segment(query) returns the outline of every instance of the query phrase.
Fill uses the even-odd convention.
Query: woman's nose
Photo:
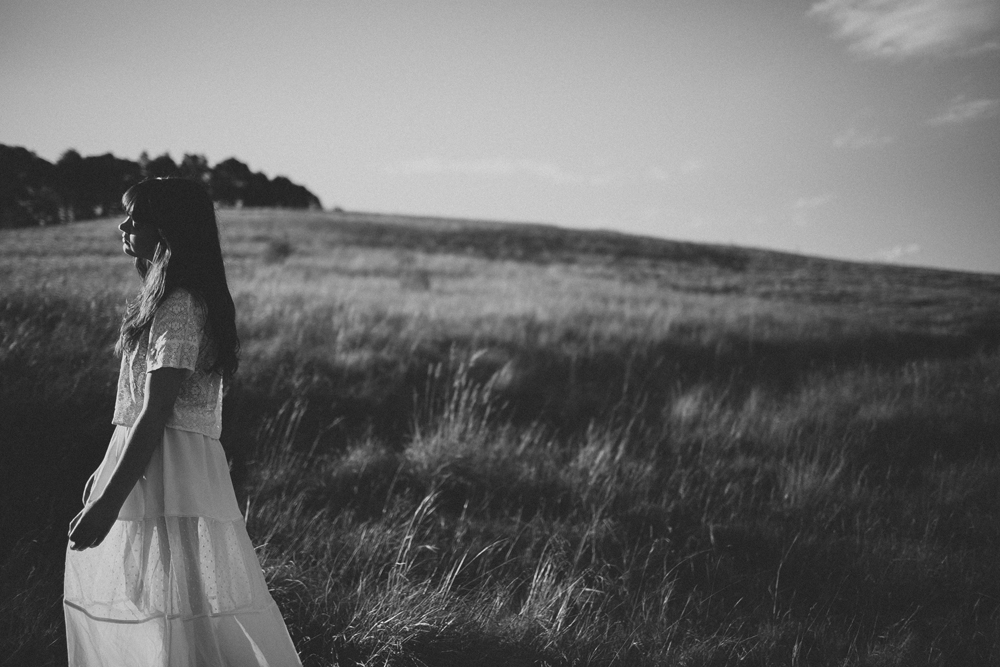
[[[120,223],[118,227],[122,232],[126,232],[126,226],[128,223],[128,219],[125,219]]]

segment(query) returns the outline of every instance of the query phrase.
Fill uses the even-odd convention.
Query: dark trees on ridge
[[[202,183],[219,205],[242,207],[321,208],[320,200],[306,188],[280,175],[271,180],[233,157],[210,167],[204,155],[185,154],[178,165],[167,153],[151,159],[144,151],[136,162],[106,154],[84,157],[74,150],[67,150],[54,165],[25,148],[0,145],[0,228],[52,224],[99,217],[121,212],[120,197],[127,188],[147,177],[181,176]]]

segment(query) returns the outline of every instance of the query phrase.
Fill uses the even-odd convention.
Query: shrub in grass
[[[282,263],[295,252],[294,245],[287,239],[271,239],[265,245],[262,255],[263,262],[267,264],[278,264]]]

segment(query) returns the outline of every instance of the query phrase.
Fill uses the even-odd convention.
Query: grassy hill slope
[[[997,573],[1000,403],[1000,276],[832,261],[766,251],[524,225],[369,214],[253,210],[222,212],[223,240],[244,349],[241,372],[227,395],[223,438],[251,533],[305,664],[685,664],[994,664],[1000,660],[1000,577]],[[138,286],[118,243],[115,220],[0,232],[0,448],[5,461],[0,487],[0,525],[11,536],[0,551],[0,651],[16,664],[64,663],[59,595],[66,523],[78,509],[78,494],[107,443],[118,362],[110,354],[122,305]]]

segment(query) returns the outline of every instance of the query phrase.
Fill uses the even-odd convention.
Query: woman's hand
[[[116,521],[120,507],[115,507],[103,498],[98,498],[95,502],[84,508],[70,523],[69,538],[71,542],[71,549],[80,551],[97,546],[101,543],[110,531]]]
[[[121,507],[145,470],[156,447],[161,446],[166,420],[172,411],[181,383],[192,371],[182,368],[164,367],[147,372],[143,407],[135,422],[128,440],[110,478],[99,497],[76,516],[70,524],[69,536],[72,550],[82,550],[98,546],[104,539],[113,526]]]

